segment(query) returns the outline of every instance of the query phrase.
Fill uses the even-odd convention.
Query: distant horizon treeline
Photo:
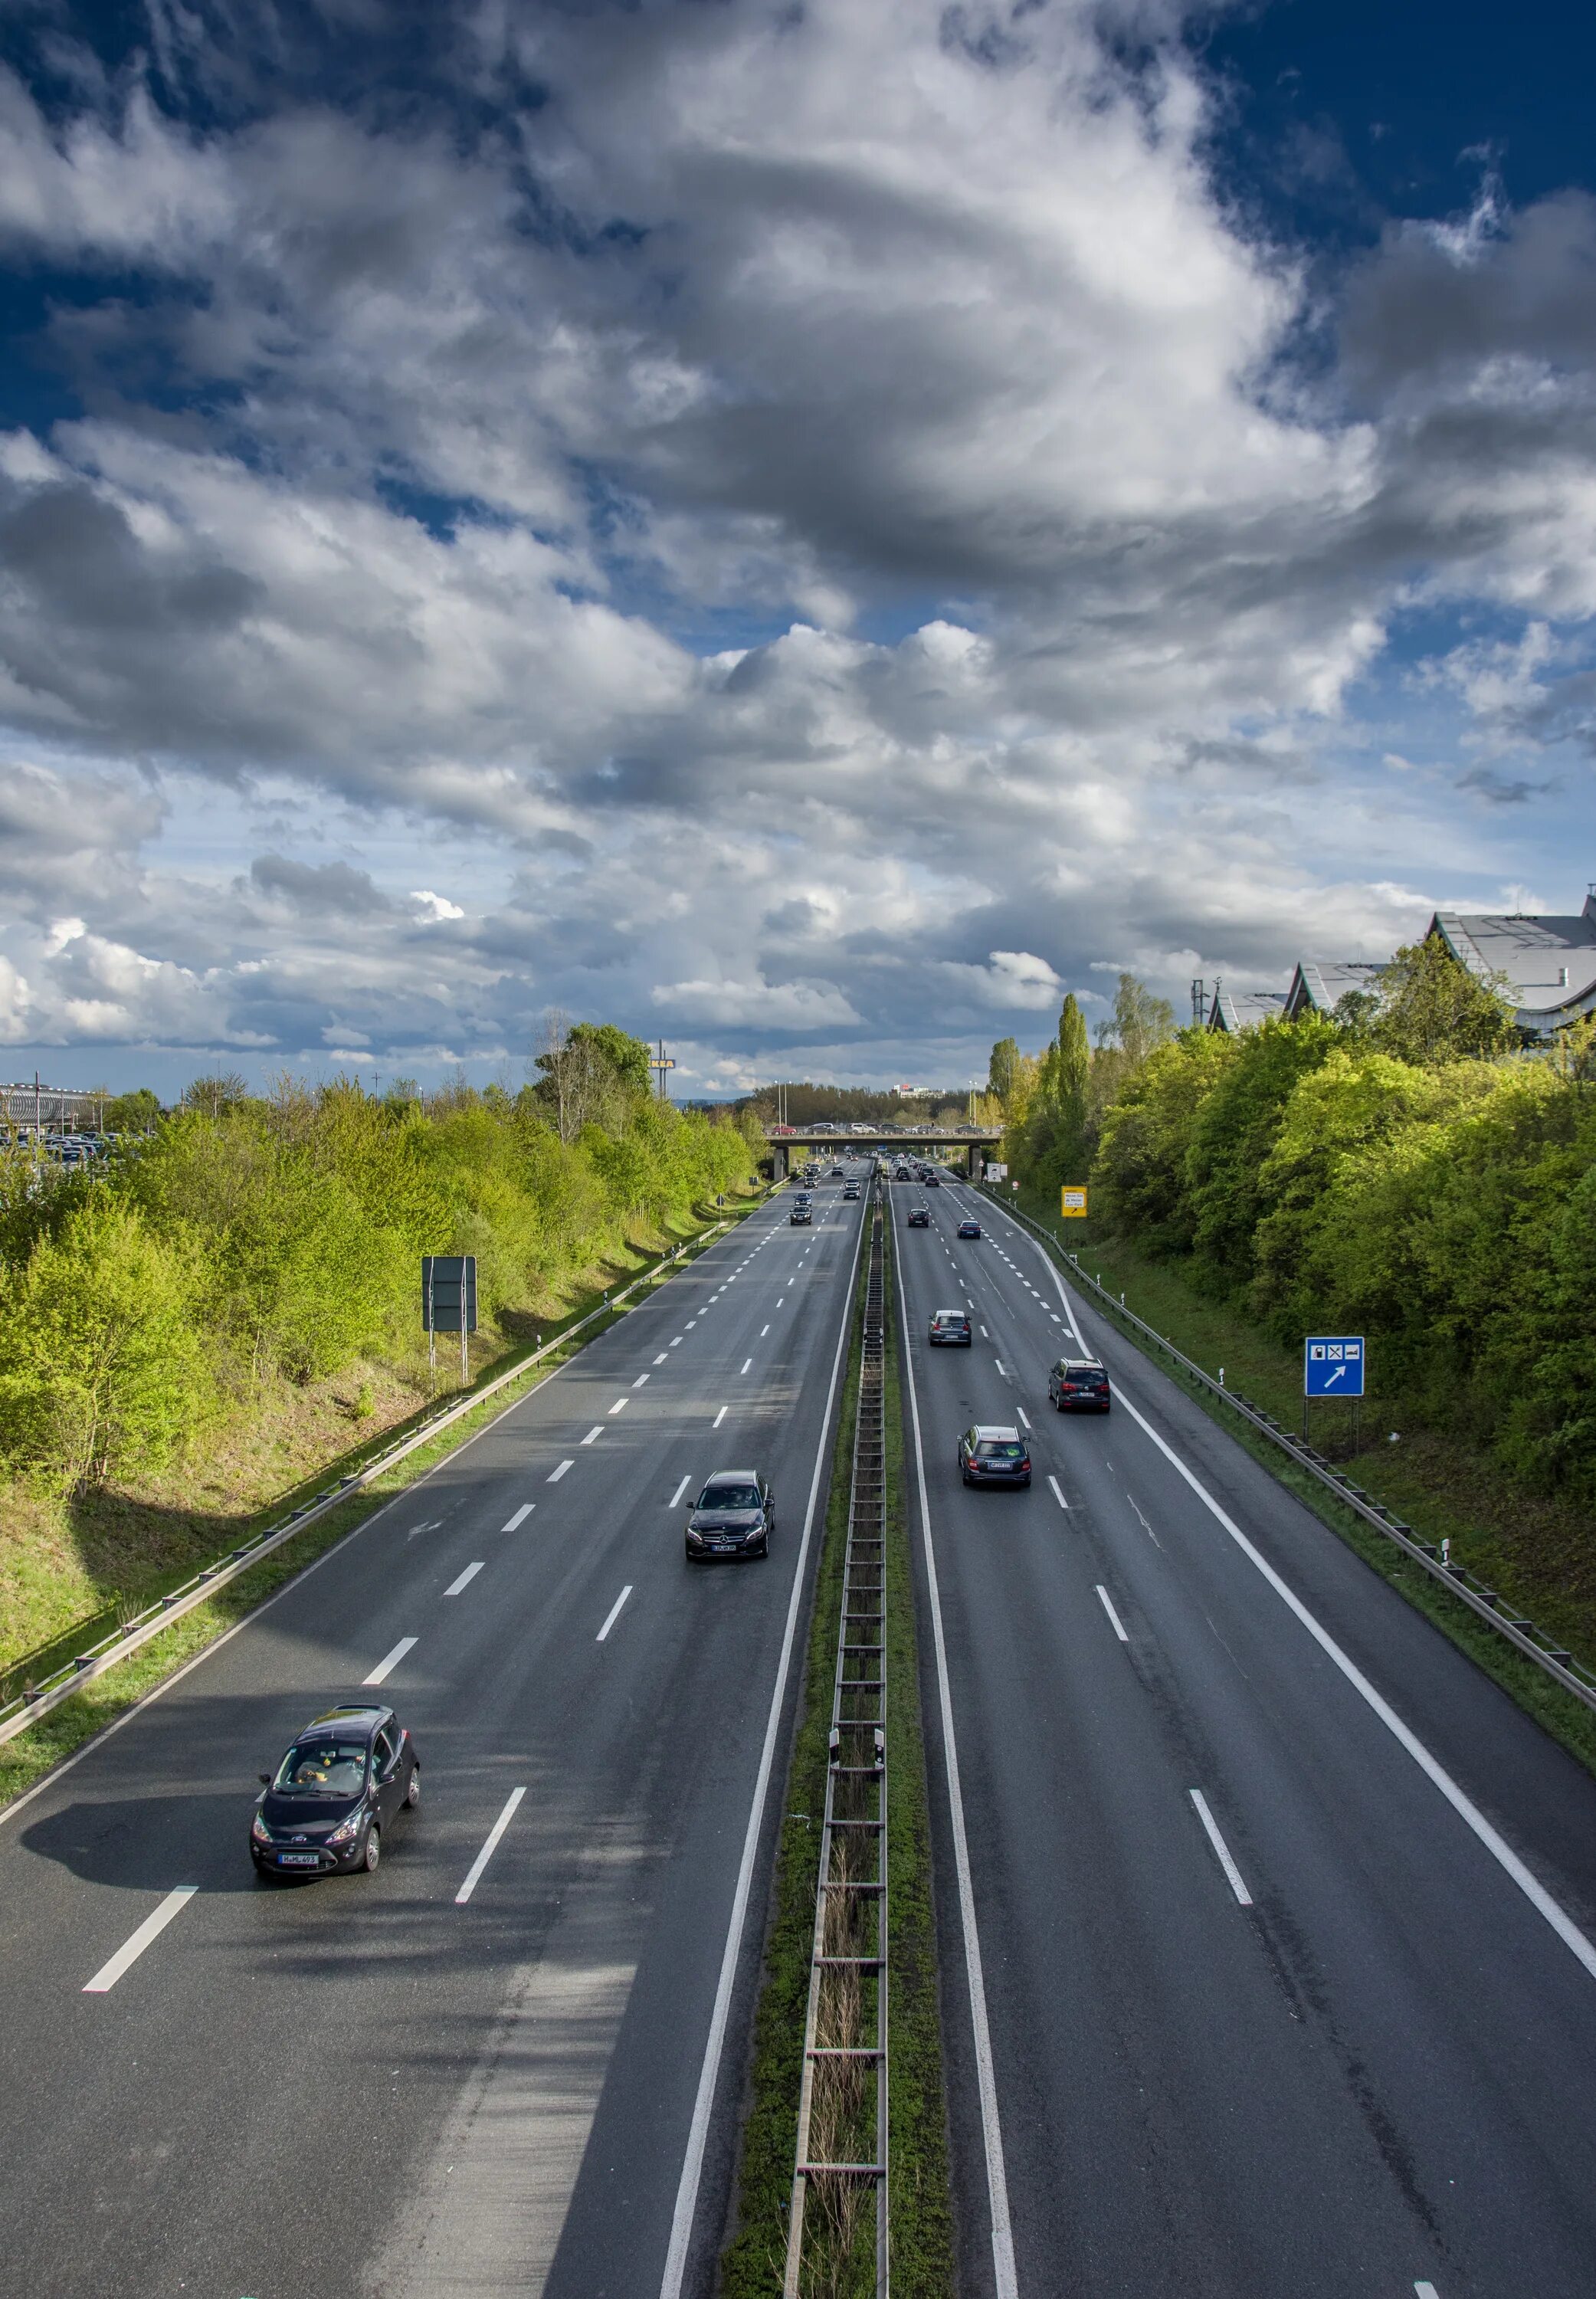
[[[1090,1181],[1093,1213],[1145,1253],[1178,1266],[1196,1291],[1240,1307],[1290,1347],[1312,1330],[1365,1333],[1378,1390],[1436,1429],[1468,1431],[1525,1481],[1596,1499],[1596,1024],[1582,1023],[1549,1048],[1523,1047],[1499,989],[1475,977],[1436,942],[1410,947],[1333,1015],[1264,1022],[1233,1035],[1174,1023],[1130,976],[1121,977],[1121,1030],[1093,1051],[1067,1000],[1057,1040],[1034,1061],[995,1047],[992,1085],[1005,1095],[1005,1146],[1021,1184],[1054,1193],[1059,1182]]]
[[[67,1490],[160,1465],[216,1421],[246,1415],[266,1384],[324,1378],[363,1358],[413,1364],[419,1336],[419,1258],[425,1252],[476,1255],[480,1321],[555,1305],[562,1288],[633,1238],[656,1238],[750,1175],[756,1146],[736,1120],[678,1109],[653,1094],[646,1045],[609,1025],[561,1025],[518,1092],[456,1081],[428,1096],[403,1079],[378,1100],[347,1079],[311,1087],[285,1077],[265,1096],[228,1077],[197,1081],[180,1106],[96,1174],[60,1174],[20,1153],[0,1158],[0,1465]]]

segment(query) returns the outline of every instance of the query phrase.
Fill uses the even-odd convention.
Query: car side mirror
[[[258,1778],[261,1784],[268,1787],[271,1785],[273,1776],[268,1772],[262,1772],[258,1774]]]

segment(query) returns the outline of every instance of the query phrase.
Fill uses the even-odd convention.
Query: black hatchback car
[[[906,1219],[906,1226],[930,1226],[930,1208],[922,1205],[912,1208],[909,1211]]]
[[[964,1432],[958,1441],[957,1462],[963,1483],[1004,1483],[1030,1487],[1032,1471],[1029,1449],[1017,1425],[975,1424]]]
[[[1098,1360],[1087,1358],[1060,1358],[1051,1368],[1049,1377],[1049,1398],[1059,1411],[1089,1411],[1108,1412],[1111,1408],[1111,1386],[1106,1370]]]
[[[928,1339],[931,1345],[954,1346],[971,1346],[972,1341],[971,1319],[965,1311],[958,1309],[939,1309],[933,1313],[930,1321]]]
[[[773,1491],[762,1473],[751,1470],[715,1472],[700,1491],[689,1519],[685,1540],[686,1556],[692,1562],[715,1556],[767,1556],[774,1519]]]
[[[360,1869],[372,1873],[379,1865],[384,1831],[404,1808],[414,1809],[420,1800],[420,1763],[414,1741],[391,1709],[378,1706],[344,1706],[327,1711],[301,1730],[274,1774],[265,1774],[250,1829],[250,1853],[258,1872],[309,1875]]]

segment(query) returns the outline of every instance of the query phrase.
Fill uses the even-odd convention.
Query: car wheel
[[[421,1797],[421,1777],[419,1765],[412,1764],[404,1801],[406,1808],[413,1810],[418,1806]]]
[[[1062,1414],[1066,1409],[1063,1397],[1054,1399],[1056,1411]]]
[[[381,1830],[375,1822],[368,1828],[362,1849],[360,1863],[367,1874],[376,1873],[381,1856]]]

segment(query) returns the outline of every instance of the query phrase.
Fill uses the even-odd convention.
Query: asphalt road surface
[[[974,1193],[961,1186],[930,1194],[930,1231],[903,1225],[915,1186],[891,1186],[936,1595],[919,1552],[929,1731],[939,1761],[936,1848],[965,2292],[1151,2299],[1592,2299],[1596,2266],[1596,1783],[1126,1341],[1073,1306],[1034,1240],[982,1202],[980,1242],[953,1235]],[[1025,1418],[1036,1470],[1030,1491],[963,1490],[953,1457],[962,1426]],[[1073,1325],[1111,1368],[1117,1400],[1106,1417],[1054,1415],[1046,1374]],[[968,1304],[976,1329],[969,1352],[926,1347],[931,1310]],[[950,1795],[944,1696],[958,1793]]]
[[[326,1558],[163,1693],[6,1816],[0,1831],[0,2286],[32,2299],[627,2299],[707,2289],[725,2214],[746,2022],[795,1674],[785,1673],[802,1538],[827,1422],[862,1209],[823,1186],[814,1228],[790,1228],[784,1198],[759,1211]],[[360,1697],[392,1701],[424,1759],[422,1806],[393,1827],[378,1874],[292,1884],[255,1880],[246,1849],[256,1778],[320,1708]],[[757,1465],[774,1482],[778,1517],[770,1561],[690,1567],[682,1552],[686,1506],[709,1471]],[[732,2039],[717,2084],[715,2041]]]

